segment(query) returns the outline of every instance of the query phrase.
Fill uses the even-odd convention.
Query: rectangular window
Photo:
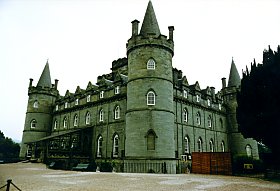
[[[100,94],[100,98],[104,98],[104,91],[101,91]]]
[[[119,94],[120,92],[120,87],[118,86],[116,86],[115,90],[115,94]]]
[[[187,90],[183,90],[183,97],[186,98],[188,97],[188,93]]]
[[[75,101],[75,105],[78,105],[79,103],[79,99],[76,99]]]
[[[90,102],[91,98],[91,95],[87,95],[87,102]]]

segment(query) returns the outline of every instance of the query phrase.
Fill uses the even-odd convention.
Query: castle
[[[132,34],[127,43],[127,58],[118,59],[112,63],[111,73],[98,76],[96,84],[88,83],[86,89],[82,89],[78,86],[74,94],[68,91],[62,97],[57,89],[58,79],[52,85],[49,68],[49,63],[47,62],[39,80],[35,87],[30,79],[28,91],[29,96],[21,147],[20,157],[27,157],[38,158],[44,161],[64,161],[64,165],[69,168],[75,162],[88,161],[98,163],[104,161],[109,161],[121,164],[121,172],[146,172],[150,170],[160,173],[163,163],[167,173],[176,173],[176,166],[180,160],[191,160],[192,152],[229,152],[233,155],[246,155],[251,157],[258,158],[258,151],[257,142],[252,139],[244,139],[238,129],[236,118],[236,94],[240,86],[240,77],[233,60],[228,81],[228,85],[225,78],[222,79],[222,89],[216,93],[214,86],[201,89],[198,82],[190,85],[181,70],[172,67],[172,58],[174,53],[173,26],[169,26],[169,37],[161,34],[151,1],[149,1],[140,32],[138,28],[139,20],[132,21]]]

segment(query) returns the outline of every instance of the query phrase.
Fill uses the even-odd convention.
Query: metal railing
[[[6,187],[6,191],[9,191],[10,189],[10,185],[12,185],[19,191],[21,191],[21,189],[20,189],[13,183],[11,179],[8,179],[7,182],[7,184],[1,187],[0,186],[0,190]]]

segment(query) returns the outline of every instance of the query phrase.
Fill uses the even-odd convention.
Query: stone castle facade
[[[69,169],[74,162],[88,161],[98,163],[104,161],[109,161],[120,164],[120,171],[129,172],[147,172],[151,170],[155,172],[160,172],[164,163],[167,173],[176,173],[176,167],[181,159],[191,161],[191,152],[230,152],[234,155],[246,155],[258,158],[257,142],[252,139],[244,139],[238,130],[236,119],[236,94],[240,85],[240,78],[233,60],[231,66],[229,79],[226,85],[226,78],[222,78],[223,88],[216,93],[214,86],[201,89],[198,82],[190,85],[181,70],[172,67],[172,59],[174,52],[173,31],[175,27],[169,26],[169,37],[161,35],[151,0],[147,8],[140,32],[138,28],[139,20],[132,21],[132,35],[127,43],[127,58],[118,59],[112,63],[111,73],[98,76],[96,84],[88,83],[86,89],[82,89],[78,86],[74,94],[67,91],[64,97],[60,95],[57,88],[58,80],[52,85],[48,61],[43,71],[37,85],[33,86],[31,78],[28,91],[29,96],[21,148],[20,157],[40,158],[45,161],[51,161],[64,160]]]

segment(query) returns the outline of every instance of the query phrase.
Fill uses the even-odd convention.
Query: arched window
[[[224,152],[225,152],[225,144],[223,140],[221,143],[221,151]]]
[[[210,152],[214,152],[214,144],[212,139],[210,139],[209,144],[209,146]]]
[[[247,145],[246,146],[246,153],[248,157],[252,157],[252,148],[249,144]]]
[[[115,119],[119,119],[120,117],[120,107],[118,106],[116,106],[114,111],[114,115]]]
[[[153,130],[149,130],[146,136],[147,140],[147,150],[155,150],[155,141],[156,135],[154,131]]]
[[[104,118],[103,114],[104,115],[103,109],[102,108],[99,112],[99,121],[102,122],[103,122]]]
[[[57,120],[54,121],[54,125],[53,129],[56,130],[57,128]]]
[[[119,149],[119,136],[117,135],[115,135],[113,139],[113,157],[118,157]]]
[[[213,127],[212,126],[212,119],[210,115],[209,115],[207,119],[207,123],[209,128]]]
[[[147,65],[147,69],[153,69],[154,71],[155,67],[155,60],[151,58],[151,59],[148,60]]]
[[[198,139],[197,145],[198,143],[198,152],[202,152],[203,150],[203,143],[201,137]]]
[[[66,128],[67,128],[67,118],[65,117],[63,121],[63,127]]]
[[[188,113],[187,109],[184,109],[183,112],[183,118],[184,122],[187,122],[188,120]]]
[[[38,104],[39,105],[37,100],[35,100],[33,104],[34,109],[35,108],[38,108]]]
[[[101,157],[102,155],[102,140],[103,142],[102,136],[99,136],[97,140],[97,157]]]
[[[201,117],[199,112],[197,112],[196,115],[196,123],[197,125],[201,125]]]
[[[85,121],[86,125],[89,125],[90,123],[91,117],[90,112],[88,112],[86,113],[86,117]]]
[[[33,129],[35,129],[37,124],[37,121],[34,119],[33,119],[30,124],[30,128]]]
[[[78,117],[77,113],[74,117],[74,124],[73,122],[74,127],[77,127],[78,125]]]
[[[190,146],[189,137],[187,136],[185,136],[184,141],[185,145],[185,149],[184,153],[187,154],[191,153],[190,152]]]
[[[147,105],[155,105],[155,93],[153,91],[149,91],[147,94]]]

